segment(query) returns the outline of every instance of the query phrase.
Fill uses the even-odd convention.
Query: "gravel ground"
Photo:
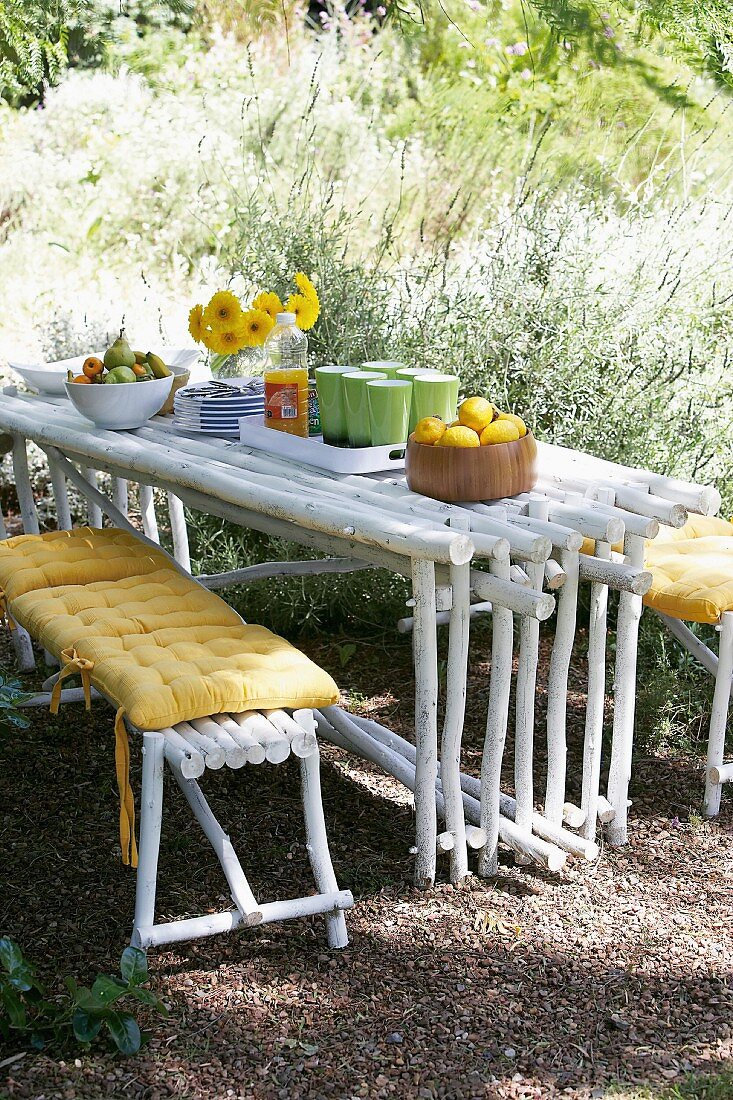
[[[699,761],[657,757],[636,761],[630,847],[604,852],[596,865],[574,864],[556,877],[513,865],[507,853],[495,883],[471,878],[461,890],[442,882],[424,896],[411,887],[412,812],[408,794],[391,780],[327,747],[323,767],[324,801],[338,883],[353,890],[357,903],[347,918],[352,944],[340,954],[327,952],[322,919],[283,924],[150,954],[153,987],[170,1007],[169,1019],[145,1018],[151,1038],[139,1056],[124,1061],[98,1045],[90,1054],[31,1054],[0,1068],[0,1098],[156,1098],[441,1097],[602,1097],[613,1083],[668,1089],[691,1073],[717,1073],[729,1066],[733,1049],[731,796],[712,825],[695,816],[702,790]],[[5,888],[0,896],[0,929],[14,936],[48,980],[69,972],[88,981],[99,971],[112,971],[129,934],[135,879],[115,858],[116,817],[111,714],[99,704],[91,716],[69,707],[58,723],[37,712],[27,736],[0,739],[0,824]],[[289,765],[207,775],[206,792],[239,848],[256,893],[266,900],[312,889],[305,860],[296,767]],[[158,913],[171,918],[226,905],[222,876],[171,784],[164,828]],[[412,689],[409,641],[358,645],[360,655],[338,674],[352,706],[405,732],[409,727]],[[464,756],[466,770],[478,773],[487,684],[486,638],[477,632]],[[570,693],[571,754],[576,760],[583,714],[583,665],[579,661]],[[327,667],[339,670],[338,645],[322,642],[303,646]],[[19,1052],[13,1045],[0,1049],[0,1063]],[[537,700],[541,721],[545,695],[541,681]],[[139,761],[132,782],[139,791]]]

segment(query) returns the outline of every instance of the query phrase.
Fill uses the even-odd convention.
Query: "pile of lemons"
[[[448,426],[440,417],[431,416],[423,418],[417,423],[414,434],[414,442],[438,447],[471,448],[514,441],[527,434],[527,427],[521,418],[515,414],[501,412],[489,401],[481,397],[471,397],[464,400],[459,407],[457,420]]]

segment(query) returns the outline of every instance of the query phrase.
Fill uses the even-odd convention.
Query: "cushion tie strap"
[[[51,695],[50,712],[56,716],[60,705],[63,680],[78,672],[80,676],[84,693],[85,705],[87,711],[91,709],[91,673],[94,667],[94,662],[78,655],[74,648],[61,651],[61,659],[63,666],[54,685]]]
[[[0,620],[9,631],[16,630],[16,624],[11,614],[10,613],[5,593],[3,589],[0,589]]]
[[[128,735],[124,720],[125,710],[121,706],[116,713],[115,724],[115,762],[120,801],[120,840],[123,864],[136,868],[138,864],[138,855],[135,836],[135,818],[134,799],[129,777],[130,756]]]

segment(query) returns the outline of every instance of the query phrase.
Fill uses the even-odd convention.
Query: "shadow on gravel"
[[[323,796],[337,878],[359,899],[348,920],[352,944],[340,955],[326,951],[323,920],[297,921],[152,954],[153,983],[171,1006],[172,1020],[156,1024],[151,1044],[137,1059],[117,1065],[126,1096],[219,1096],[223,1079],[252,1097],[352,1096],[366,1080],[371,1095],[468,1097],[522,1094],[523,1081],[550,1097],[557,1090],[597,1088],[610,1081],[667,1081],[689,1069],[712,1068],[731,1040],[729,865],[730,808],[714,826],[673,828],[671,819],[695,799],[699,778],[688,765],[649,758],[636,765],[633,843],[623,853],[605,853],[597,866],[577,865],[558,878],[504,864],[496,884],[471,880],[461,891],[444,884],[424,896],[410,887],[413,814],[373,777],[374,791],[324,760]],[[116,854],[117,812],[111,711],[99,705],[91,716],[70,707],[55,721],[36,711],[27,733],[0,735],[0,833],[3,856],[0,929],[15,937],[46,978],[72,972],[82,980],[112,969],[128,938],[134,904],[134,874],[121,867]],[[266,900],[313,890],[304,848],[298,767],[291,763],[207,774],[204,790],[241,853],[256,894]],[[174,784],[167,784],[158,914],[169,918],[227,906],[226,881]],[[109,1096],[104,1077],[114,1062],[100,1050],[84,1061],[88,1080],[46,1088],[59,1066],[29,1057],[28,1089],[9,1096]],[[467,733],[467,758],[475,761],[483,726],[474,715]],[[139,792],[139,755],[133,752],[133,788]],[[409,705],[397,707],[396,718],[408,721]]]

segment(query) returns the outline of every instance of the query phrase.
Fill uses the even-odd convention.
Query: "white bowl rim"
[[[69,369],[71,364],[81,364],[90,356],[86,354],[82,354],[65,359],[48,363],[34,362],[26,363],[8,360],[8,365],[11,369],[22,371],[26,370],[53,374],[62,373]],[[200,349],[166,346],[159,350],[164,353],[161,357],[179,357],[185,360],[188,356],[194,356],[198,358],[201,354]],[[181,368],[181,364],[170,364],[172,370],[176,367]],[[103,354],[89,353],[95,356],[101,358]]]

